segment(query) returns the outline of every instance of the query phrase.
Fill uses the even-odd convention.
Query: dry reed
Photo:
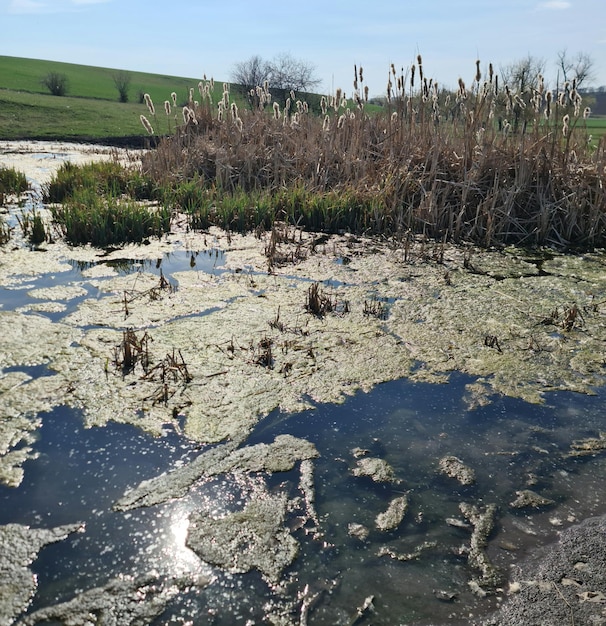
[[[227,85],[218,108],[206,101],[191,111],[198,124],[186,123],[144,158],[144,171],[158,182],[197,181],[202,187],[229,194],[262,192],[274,197],[292,190],[304,191],[308,201],[289,217],[308,228],[390,233],[420,233],[441,241],[472,242],[486,246],[499,244],[546,245],[562,248],[603,246],[606,242],[606,146],[603,138],[597,147],[590,146],[581,120],[590,113],[580,109],[581,95],[570,85],[556,93],[546,89],[542,76],[531,90],[519,93],[508,86],[501,90],[491,64],[483,82],[478,60],[471,90],[461,78],[457,90],[449,94],[426,76],[420,55],[416,63],[398,76],[392,65],[384,111],[373,115],[366,112],[362,68],[355,68],[352,107],[342,107],[344,94],[320,100],[321,116],[314,115],[291,94],[280,116],[279,107],[260,98],[257,110],[239,112],[235,104],[230,105]],[[315,212],[313,198],[326,198],[328,193],[348,199],[345,207],[339,202],[337,217],[325,204]]]

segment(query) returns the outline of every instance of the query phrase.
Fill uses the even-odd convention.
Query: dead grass
[[[198,185],[219,192],[216,212],[221,213],[221,197],[242,193],[270,198],[264,210],[282,210],[290,222],[314,230],[391,233],[422,233],[436,240],[469,241],[485,246],[503,243],[587,248],[605,244],[605,139],[594,149],[590,148],[581,113],[580,95],[569,84],[559,93],[547,93],[540,84],[521,94],[497,89],[496,77],[475,81],[468,91],[462,81],[456,93],[443,92],[427,77],[414,88],[394,75],[384,113],[368,116],[359,93],[347,107],[325,104],[326,116],[316,117],[301,103],[291,102],[290,111],[280,111],[278,117],[265,110],[230,112],[226,102],[217,109],[207,99],[189,108],[196,113],[144,159],[144,171],[157,181],[173,184],[196,179]],[[241,206],[242,211],[254,212],[255,207]]]

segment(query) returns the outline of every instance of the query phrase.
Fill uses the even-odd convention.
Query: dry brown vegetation
[[[547,91],[542,81],[520,94],[500,85],[491,68],[485,80],[478,71],[469,90],[461,80],[456,93],[447,93],[425,77],[421,57],[404,75],[392,70],[384,110],[377,114],[366,113],[362,71],[356,72],[354,99],[347,101],[340,92],[322,102],[322,115],[316,115],[293,96],[283,109],[260,87],[259,109],[241,112],[229,99],[228,87],[220,104],[211,102],[208,85],[200,84],[201,102],[191,100],[173,134],[159,142],[144,160],[144,172],[163,184],[189,185],[187,208],[199,228],[211,223],[246,229],[281,218],[313,230],[375,232],[397,236],[413,232],[441,240],[470,241],[486,246],[502,243],[585,248],[604,245],[606,205],[604,185],[606,163],[604,139],[592,147],[583,126],[587,115],[574,84],[566,84],[558,91]],[[164,124],[153,110],[154,127]]]

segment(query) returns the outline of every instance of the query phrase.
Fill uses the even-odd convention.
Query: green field
[[[140,101],[142,93],[149,93],[156,106],[158,121],[155,125],[158,133],[167,132],[162,104],[173,92],[177,92],[177,102],[182,104],[187,101],[190,87],[195,89],[194,98],[199,98],[197,86],[200,78],[189,78],[130,72],[129,102],[120,104],[113,77],[120,70],[6,56],[0,56],[0,139],[85,139],[120,138],[146,135],[139,118],[142,113],[148,115],[147,108]],[[51,72],[63,74],[68,78],[68,91],[66,97],[51,96],[41,80]],[[215,87],[216,100],[220,98],[222,86],[221,82]]]

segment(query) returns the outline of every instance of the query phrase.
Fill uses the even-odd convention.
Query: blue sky
[[[313,64],[325,94],[340,86],[348,94],[352,93],[353,65],[362,66],[371,95],[383,95],[391,62],[398,68],[409,66],[420,52],[426,75],[445,85],[455,86],[460,76],[470,85],[475,73],[475,60],[480,58],[484,71],[490,61],[496,70],[529,54],[546,60],[546,78],[555,80],[557,53],[565,48],[570,57],[580,52],[589,53],[595,64],[595,85],[606,85],[606,2],[602,0],[407,0],[290,1],[242,0],[188,2],[184,0],[147,1],[133,0],[0,0],[0,55],[19,56],[196,78],[206,75],[220,81],[229,80],[234,64],[257,54],[268,60],[283,52]]]

